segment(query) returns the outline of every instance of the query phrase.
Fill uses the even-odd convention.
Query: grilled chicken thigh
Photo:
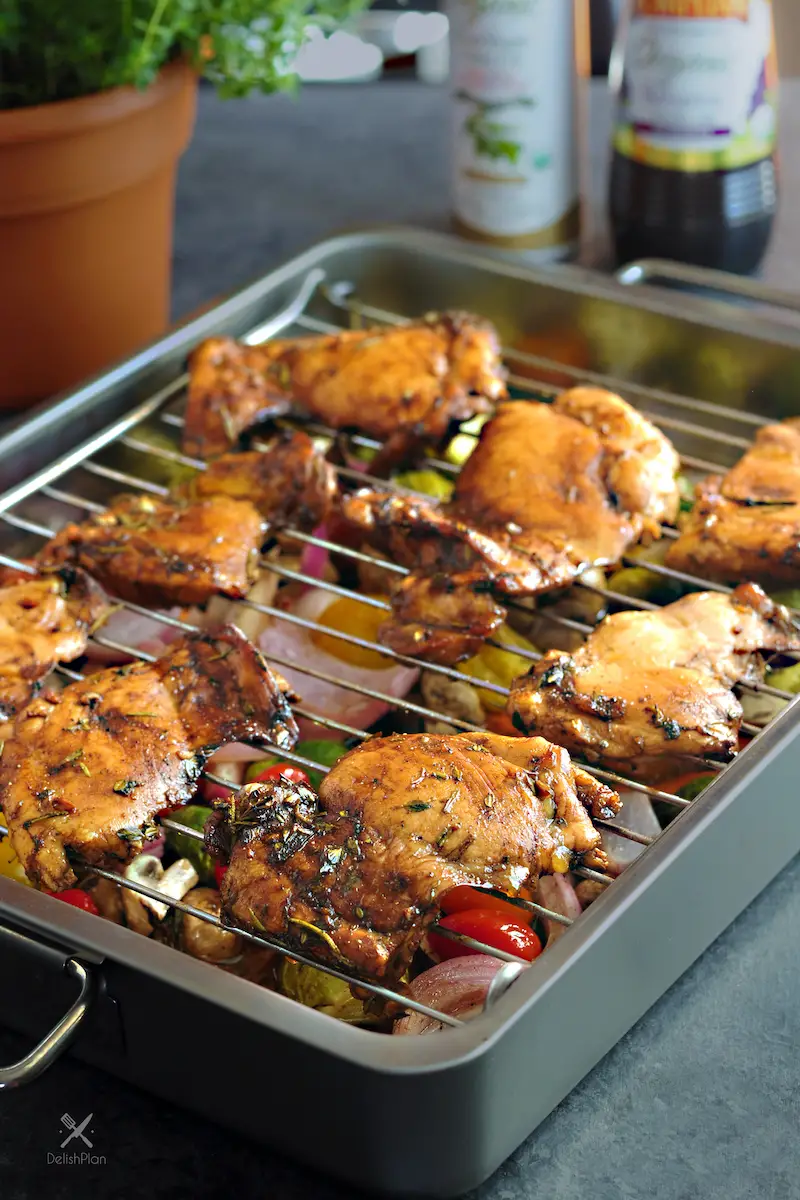
[[[0,761],[0,800],[15,851],[31,880],[48,890],[62,890],[76,883],[73,861],[105,866],[132,858],[154,832],[154,817],[161,809],[185,803],[192,797],[201,768],[218,746],[240,740],[261,747],[292,747],[298,734],[287,698],[288,684],[270,671],[263,658],[237,629],[228,626],[216,632],[179,639],[158,661],[107,669],[61,691],[40,696],[18,715]]]
[[[335,470],[315,447],[313,441],[304,432],[286,430],[277,435],[264,450],[226,454],[210,463],[205,471],[198,472],[180,491],[188,500],[196,500],[223,495],[241,501],[248,501],[255,506],[274,530],[291,524],[309,532],[328,518],[337,489]]]
[[[396,327],[348,331],[339,334],[246,346],[228,338],[213,338],[201,344],[192,356],[183,448],[190,454],[207,458],[231,449],[242,433],[259,421],[291,410],[316,419],[337,430],[359,430],[387,442],[385,462],[405,457],[412,446],[442,442],[450,424],[490,410],[490,403],[506,395],[496,332],[489,323],[465,313],[433,314],[417,322]]]
[[[506,611],[494,598],[473,571],[448,575],[444,584],[436,578],[411,574],[393,590],[391,618],[381,625],[378,632],[381,643],[398,653],[413,657],[422,655],[429,662],[448,664],[472,657],[505,619]]]
[[[452,500],[445,506],[363,489],[342,501],[342,515],[348,523],[415,573],[395,592],[393,617],[380,635],[394,649],[410,655],[424,653],[450,665],[472,654],[482,638],[502,621],[505,612],[485,595],[534,595],[570,585],[588,565],[612,564],[645,534],[658,537],[662,521],[674,521],[679,502],[676,478],[679,458],[668,440],[617,396],[596,388],[576,388],[563,394],[551,405],[522,402],[504,403],[483,430],[476,449],[461,471]]]
[[[600,868],[607,864],[590,816],[611,817],[619,807],[619,796],[571,763],[568,753],[540,738],[511,738],[486,733],[449,736],[407,735],[371,739],[341,759],[324,779],[318,799],[309,789],[286,780],[250,785],[218,809],[207,826],[207,844],[231,863],[222,885],[223,907],[229,922],[253,928],[334,964],[342,963],[363,977],[396,979],[402,973],[437,910],[438,896],[457,884],[481,884],[530,896],[540,874],[567,870],[574,854]]]
[[[729,595],[718,593],[693,593],[658,611],[627,611],[606,617],[574,655],[552,650],[528,674],[514,682],[508,707],[515,724],[525,733],[537,732],[587,757],[610,763],[677,755],[712,755],[726,757],[735,751],[743,710],[731,689],[737,683],[763,680],[761,653],[800,650],[800,630],[783,607],[773,603],[756,584],[744,584]]]
[[[6,573],[4,586],[0,587],[0,722],[7,721],[32,698],[41,682],[58,662],[69,662],[83,654],[90,632],[110,613],[110,605],[102,589],[81,570],[67,567],[60,571],[41,575],[34,575],[21,571],[15,574]]]
[[[669,549],[666,560],[673,568],[723,582],[751,579],[766,584],[800,584],[800,417],[760,428],[752,447],[725,476],[709,476],[696,487],[694,507],[683,524],[681,536]]]
[[[571,565],[575,574],[588,565],[612,563],[646,531],[658,537],[660,521],[674,521],[680,502],[676,480],[680,460],[670,442],[621,398],[598,388],[580,387],[561,394],[552,405],[515,401],[499,406],[495,418],[484,426],[477,448],[460,472],[450,509],[454,515],[538,559],[550,560],[554,550]]]
[[[145,495],[122,495],[109,509],[82,522],[66,526],[39,552],[39,561],[50,567],[75,562],[99,579],[116,597],[146,605],[162,606],[204,604],[216,593],[235,598],[243,598],[257,577],[258,553],[265,536],[265,521],[253,503],[218,494],[194,503],[164,500]]]

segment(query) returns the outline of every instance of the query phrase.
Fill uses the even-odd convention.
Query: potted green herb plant
[[[309,24],[337,23],[362,6],[363,0],[68,0],[6,0],[0,6],[0,408],[21,408],[72,384],[164,331],[168,318],[174,191],[177,163],[192,134],[198,77],[208,77],[223,96],[242,96],[254,90],[268,92],[293,86],[291,63]]]

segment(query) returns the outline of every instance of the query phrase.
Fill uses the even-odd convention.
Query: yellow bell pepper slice
[[[354,598],[336,597],[317,619],[318,623],[328,629],[341,632],[373,642],[377,641],[379,627],[386,621],[388,614],[386,610],[365,604]],[[356,646],[323,632],[313,632],[310,639],[316,647],[340,661],[359,668],[384,670],[392,666],[392,660],[375,651]],[[374,599],[386,599],[375,595]]]
[[[493,640],[501,642],[508,650],[485,644],[476,655],[460,664],[458,669],[466,675],[508,688],[515,678],[528,672],[533,665],[533,660],[513,652],[515,648],[532,652],[536,649],[530,641],[507,624],[503,624],[493,633]],[[477,689],[481,704],[487,711],[503,711],[506,706],[506,697],[498,693],[484,689]]]
[[[20,861],[14,851],[9,837],[4,837],[0,842],[0,876],[6,877],[27,885],[32,886]]]

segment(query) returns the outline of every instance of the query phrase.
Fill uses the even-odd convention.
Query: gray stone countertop
[[[471,1200],[718,1200],[800,1197],[800,1075],[796,1050],[800,1036],[800,958],[795,950],[800,919],[800,862],[793,863],[619,1044]],[[252,100],[223,104],[203,90],[196,135],[183,164],[177,206],[174,314],[181,315],[335,231],[383,221],[447,229],[446,108],[442,91],[399,80],[374,87],[307,88],[298,99]],[[66,1200],[91,1194],[98,1200],[212,1200],[227,1195],[242,1200],[344,1200],[350,1193],[200,1119],[169,1106],[73,1060],[63,1059],[28,1090],[0,1095],[0,1194],[4,1200]],[[800,81],[784,88],[782,184],[784,203],[765,273],[768,281],[800,291],[800,140]],[[601,219],[609,109],[602,89],[593,84],[590,132],[594,221],[587,240],[586,260],[602,261],[605,243]],[[92,1113],[95,1143],[108,1162],[99,1168],[46,1165],[64,1112]],[[20,1037],[3,1031],[0,1035],[0,1062],[12,1061],[26,1048]],[[709,861],[708,888],[727,864]],[[168,1039],[159,1053],[162,1071],[170,1071]],[[264,1086],[281,1088],[264,1063]],[[391,1115],[402,1137],[402,1113]],[[591,1021],[592,997],[586,996],[586,1019]],[[209,1088],[214,1091],[214,1069],[209,1060]],[[753,796],[755,834],[759,796]]]

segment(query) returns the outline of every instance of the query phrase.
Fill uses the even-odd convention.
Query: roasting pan
[[[455,1196],[479,1184],[503,1161],[800,849],[800,808],[796,801],[800,748],[796,703],[791,702],[667,827],[529,970],[512,970],[481,1016],[431,1036],[396,1038],[350,1026],[0,877],[0,1021],[40,1041],[24,1062],[0,1069],[0,1085],[20,1083],[37,1075],[70,1042],[76,1056],[361,1188],[398,1195]],[[29,550],[41,525],[41,501],[92,505],[131,479],[114,465],[119,445],[134,446],[141,421],[179,426],[186,354],[199,339],[216,332],[259,337],[340,327],[360,318],[390,320],[440,308],[466,307],[490,317],[499,327],[518,392],[546,396],[575,379],[609,384],[656,419],[678,446],[686,468],[700,473],[736,462],[763,421],[795,413],[800,379],[800,332],[768,313],[634,283],[658,273],[652,265],[619,281],[575,268],[528,269],[510,265],[447,237],[402,229],[355,234],[325,241],[101,376],[17,422],[0,440],[0,553],[13,559]],[[781,829],[780,839],[753,837],[753,804],[758,804],[760,829]],[[204,1047],[213,1043],[215,1085],[210,1090]],[[162,1043],[170,1070],[158,1069]]]

